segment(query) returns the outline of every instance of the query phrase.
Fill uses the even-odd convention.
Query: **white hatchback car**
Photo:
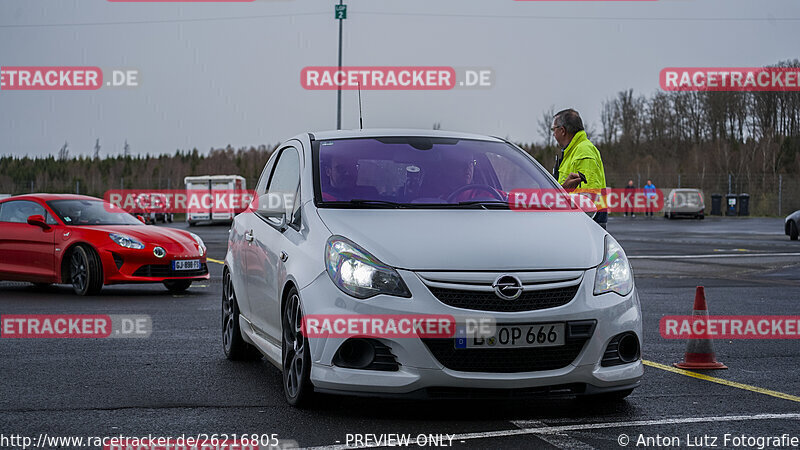
[[[582,212],[512,210],[507,201],[512,189],[563,190],[537,161],[515,145],[499,138],[428,130],[357,130],[301,134],[281,144],[268,161],[255,189],[259,203],[233,220],[225,262],[222,309],[223,346],[229,359],[260,358],[262,354],[282,370],[285,395],[290,405],[305,403],[315,392],[436,397],[517,397],[531,395],[583,395],[622,399],[638,386],[644,370],[641,358],[642,322],[640,305],[628,259],[615,239]],[[408,317],[455,317],[453,333],[431,336],[414,329],[415,333],[400,335],[367,329],[327,329],[310,336],[306,317],[373,320]],[[465,335],[464,326],[472,317],[492,321],[488,332]]]

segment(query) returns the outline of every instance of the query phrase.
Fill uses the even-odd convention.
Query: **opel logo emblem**
[[[516,300],[521,294],[523,290],[521,281],[515,276],[505,274],[507,275],[502,275],[495,280],[492,286],[496,295],[502,299],[509,300]]]
[[[157,258],[163,258],[165,255],[166,257],[166,251],[162,247],[158,247],[158,246],[154,248],[153,253]]]

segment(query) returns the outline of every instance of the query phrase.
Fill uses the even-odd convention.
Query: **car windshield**
[[[142,222],[115,205],[98,200],[56,200],[48,202],[48,204],[66,225],[142,225]]]
[[[386,137],[325,140],[315,141],[313,147],[315,170],[315,195],[320,206],[341,206],[365,208],[376,207],[424,207],[484,206],[508,207],[508,194],[514,189],[557,189],[555,181],[523,152],[504,142],[432,137]]]

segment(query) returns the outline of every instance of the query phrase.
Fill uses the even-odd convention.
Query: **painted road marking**
[[[794,256],[800,256],[800,253],[748,253],[726,254],[718,254],[684,255],[636,255],[626,256],[630,259],[692,259],[715,258],[758,257]]]
[[[692,371],[677,368],[646,360],[643,360],[643,363],[648,366],[675,373],[728,386],[750,391],[796,402],[800,402],[800,397],[793,395],[767,389],[735,382],[710,376]]]
[[[549,435],[575,431],[643,426],[666,425],[689,423],[722,422],[729,422],[759,420],[800,420],[800,413],[787,413],[779,414],[767,413],[765,414],[698,417],[685,417],[630,421],[567,425],[559,426],[549,426],[530,428],[524,428],[448,435],[454,440],[485,439],[516,436],[545,434]],[[321,450],[342,450],[350,448],[374,448],[380,446],[376,444],[355,447],[344,444],[326,446],[310,447],[308,449]],[[523,427],[532,421],[519,420],[510,422]],[[409,444],[416,444],[416,439],[411,438]]]
[[[207,257],[207,261],[215,263],[222,265],[224,265],[224,263],[223,261],[210,258]]]
[[[525,431],[536,433],[548,434],[571,431],[629,427],[640,426],[669,425],[675,424],[709,422],[723,422],[756,420],[795,419],[800,419],[800,413],[795,413],[773,414],[769,414],[741,415],[700,417],[689,417],[667,418],[647,420],[641,420],[621,422],[612,422],[588,424],[581,424],[534,428],[525,428],[527,421],[523,420],[511,422],[524,428],[508,431]],[[479,433],[469,433],[472,434],[481,434]]]
[[[570,436],[564,432],[557,432],[550,434],[545,434],[541,436],[537,436],[541,439],[557,448],[564,449],[589,450],[594,450],[594,447],[587,444]],[[541,421],[532,420],[527,421],[521,421],[511,422],[513,423],[521,428],[545,428],[549,426]],[[526,423],[523,427],[519,423]]]

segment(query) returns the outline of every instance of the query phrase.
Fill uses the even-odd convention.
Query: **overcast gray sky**
[[[114,3],[103,0],[3,0],[0,4],[0,66],[97,66],[105,69],[132,68],[140,71],[140,87],[133,89],[102,88],[96,91],[0,91],[0,155],[54,155],[66,139],[72,155],[92,155],[95,138],[100,138],[104,154],[120,154],[126,138],[133,153],[170,153],[182,149],[272,144],[301,132],[336,128],[336,91],[305,91],[299,82],[303,66],[336,65],[338,24],[333,18],[334,0],[261,0],[251,3]],[[523,143],[539,139],[535,122],[548,107],[574,107],[599,131],[600,102],[627,88],[649,95],[659,89],[658,74],[663,67],[757,67],[800,57],[800,3],[796,0],[660,0],[656,1],[348,0],[348,15],[344,29],[344,65],[490,67],[496,74],[492,89],[433,91],[363,91],[364,126],[430,128],[437,121],[446,129],[504,136]],[[357,93],[343,91],[343,127],[352,128],[358,125]]]

